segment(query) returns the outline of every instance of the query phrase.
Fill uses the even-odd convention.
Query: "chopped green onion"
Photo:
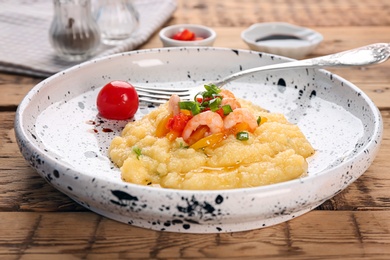
[[[222,95],[220,95],[221,89],[215,85],[213,84],[209,84],[211,85],[203,85],[206,90],[195,95],[194,100],[195,101],[187,101],[179,102],[179,107],[182,109],[190,110],[194,116],[195,115],[198,114],[207,110],[212,110],[210,111],[216,112],[221,107]],[[225,113],[227,114],[231,112],[227,107]]]
[[[236,138],[241,141],[245,141],[249,139],[249,133],[244,131],[240,132],[239,131],[236,135]]]
[[[257,124],[260,125],[261,121],[261,116],[259,116],[257,120]]]
[[[217,97],[217,98],[210,100],[209,104],[210,110],[214,112],[218,110],[222,100],[221,98]]]
[[[217,94],[222,90],[215,85],[204,85],[204,88],[207,90],[203,92],[201,92],[201,95],[205,98],[214,98],[215,95],[219,95]]]
[[[223,99],[223,96],[219,94],[213,94],[212,97],[214,98],[218,98]]]
[[[190,110],[193,116],[200,113],[200,108],[198,103],[194,101],[183,101],[178,103],[180,104],[179,105],[180,109]]]
[[[137,156],[138,161],[139,159],[139,158],[142,154],[141,149],[140,148],[135,146],[134,148],[133,146],[133,151]]]
[[[194,98],[194,101],[198,103],[201,103],[203,101],[203,97],[202,92],[200,92],[196,94]],[[201,102],[199,102],[199,99],[201,99]]]
[[[229,113],[233,112],[233,111],[230,105],[223,105],[222,108],[224,115],[228,115]]]
[[[213,84],[209,85],[204,85],[204,86],[207,91],[208,92],[212,95],[213,94],[218,94],[221,90],[220,88]]]
[[[181,142],[180,143],[180,148],[185,149],[189,148],[189,146],[185,145]]]
[[[193,101],[182,101],[180,102],[179,103],[179,107],[180,109],[191,110],[191,109],[193,106],[195,102]]]

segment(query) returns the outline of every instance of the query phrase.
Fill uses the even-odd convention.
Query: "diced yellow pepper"
[[[244,122],[239,122],[241,123],[238,123],[234,126],[227,130],[227,134],[231,134],[236,135],[238,132],[249,131],[249,127],[248,123]]]
[[[199,149],[214,145],[220,142],[226,138],[226,134],[222,132],[218,132],[220,133],[216,133],[203,138],[191,145],[190,148],[192,148],[196,150]]]
[[[173,141],[178,137],[180,136],[180,133],[179,133],[175,131],[170,131],[166,134],[166,138],[167,136],[168,140]]]
[[[203,138],[208,131],[209,131],[209,127],[205,125],[201,125],[203,126],[199,126],[191,135],[186,142],[190,145],[191,145]]]
[[[261,117],[261,119],[259,125],[260,125],[268,121],[269,120],[265,117]]]
[[[180,112],[188,116],[191,116],[192,114],[190,110],[185,109],[181,109]]]
[[[169,132],[170,131],[166,126],[168,122],[173,116],[174,115],[170,114],[166,116],[158,123],[158,124],[156,128],[156,132],[155,133],[156,137],[160,138],[166,136]]]
[[[233,128],[234,128],[234,134],[237,134],[239,132],[248,131],[249,129],[249,124],[245,122],[239,122],[241,123],[237,123]]]

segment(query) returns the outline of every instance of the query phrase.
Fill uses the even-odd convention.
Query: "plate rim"
[[[370,112],[374,115],[375,126],[374,126],[371,140],[361,147],[359,152],[333,167],[320,171],[316,174],[300,178],[278,183],[262,186],[243,188],[215,190],[183,190],[168,188],[159,188],[129,183],[119,179],[96,177],[100,181],[109,181],[111,184],[124,189],[130,187],[139,191],[153,191],[157,194],[165,196],[173,192],[187,196],[197,195],[202,196],[210,195],[227,194],[232,195],[244,192],[248,194],[266,193],[270,191],[277,191],[294,188],[305,182],[317,182],[327,178],[330,172],[347,167],[357,158],[364,156],[364,151],[368,149],[373,150],[375,154],[371,157],[372,159],[357,177],[360,177],[368,168],[374,159],[379,149],[383,133],[383,121],[380,111],[367,94],[354,84],[338,75],[330,72],[324,69],[314,69],[323,75],[331,74],[333,78],[345,83],[347,83],[348,87],[360,93],[365,102],[371,110]],[[20,103],[15,114],[14,129],[18,145],[25,159],[29,161],[25,156],[21,149],[26,149],[32,152],[39,154],[44,160],[61,167],[62,172],[69,169],[80,174],[82,178],[90,179],[91,175],[77,170],[77,167],[65,165],[39,147],[36,146],[34,142],[30,142],[32,138],[27,132],[23,123],[23,118],[29,103],[34,99],[35,95],[39,95],[40,90],[46,87],[48,82],[85,66],[93,66],[94,63],[101,62],[121,56],[141,54],[157,54],[163,51],[178,51],[184,49],[192,50],[202,49],[206,49],[214,51],[235,51],[253,54],[259,54],[266,55],[270,57],[278,57],[282,61],[287,61],[292,59],[277,55],[248,50],[214,47],[172,47],[170,48],[157,48],[133,51],[103,57],[82,63],[60,72],[53,75],[35,85],[25,96]],[[62,187],[55,186],[55,188],[73,199],[73,193]],[[333,193],[326,198],[319,198],[313,202],[323,201],[336,195]],[[349,182],[342,190],[350,184]],[[35,170],[38,169],[32,165]],[[37,172],[43,177],[39,171]]]

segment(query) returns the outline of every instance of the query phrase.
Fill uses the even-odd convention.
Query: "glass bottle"
[[[49,32],[50,43],[57,52],[58,55],[62,58],[69,61],[82,61],[87,59],[94,54],[100,43],[100,33],[99,28],[92,15],[91,2],[90,0],[53,0],[54,6],[54,15]]]
[[[139,15],[133,4],[132,0],[96,0],[94,11],[94,16],[97,23],[100,29],[101,33],[102,42],[107,45],[117,45],[121,43],[132,36],[133,32],[137,29],[139,21]]]

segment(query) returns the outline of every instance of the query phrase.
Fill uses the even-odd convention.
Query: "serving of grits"
[[[170,101],[154,110],[140,120],[127,123],[120,136],[115,137],[112,141],[109,148],[109,155],[114,164],[120,167],[122,179],[126,182],[143,185],[159,186],[165,188],[195,190],[210,190],[252,187],[282,182],[305,176],[308,166],[306,159],[315,153],[313,148],[297,125],[289,123],[283,114],[269,112],[250,102],[236,97],[231,92],[212,87],[208,88],[191,102],[181,102],[178,97],[171,97]]]

